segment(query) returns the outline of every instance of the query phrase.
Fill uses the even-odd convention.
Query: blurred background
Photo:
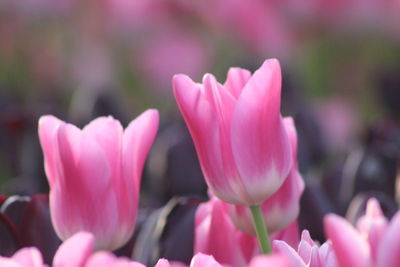
[[[162,116],[159,133],[149,158],[142,182],[141,213],[143,223],[148,215],[174,197],[186,197],[173,204],[184,206],[176,212],[175,224],[186,213],[193,215],[194,209],[184,210],[190,199],[207,199],[207,192],[192,143],[173,98],[171,82],[172,75],[183,72],[198,82],[205,72],[214,73],[220,82],[224,81],[229,67],[236,66],[255,71],[266,58],[278,58],[282,64],[283,76],[282,112],[295,118],[299,136],[299,161],[302,174],[307,186],[302,199],[302,210],[299,220],[302,228],[309,228],[313,237],[324,240],[320,218],[329,211],[339,213],[354,221],[363,209],[367,198],[373,196],[378,197],[388,217],[397,209],[400,198],[399,158],[400,150],[400,0],[228,0],[205,0],[197,1],[174,0],[1,0],[0,5],[0,195],[31,195],[48,192],[37,132],[37,122],[40,115],[51,114],[81,127],[97,116],[112,115],[125,125],[147,108],[157,108]],[[176,253],[166,247],[160,254]],[[167,233],[164,243],[171,242]]]

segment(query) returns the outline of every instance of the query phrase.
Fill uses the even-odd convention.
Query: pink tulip
[[[197,84],[185,75],[175,75],[173,81],[174,92],[176,100],[194,141],[204,176],[208,185],[217,197],[232,204],[251,205],[259,204],[272,195],[280,188],[291,170],[293,160],[290,141],[280,114],[281,74],[280,66],[277,60],[273,59],[266,61],[252,76],[247,70],[236,68],[229,69],[227,80],[223,86],[217,82],[213,75],[207,73],[203,79],[203,84]]]
[[[202,204],[197,209],[195,217],[195,236],[194,249],[195,253],[202,253],[212,255],[216,260],[222,264],[226,264],[234,266],[245,266],[256,253],[258,248],[256,238],[246,234],[235,228],[228,214],[227,208],[227,204],[214,197],[209,201]]]
[[[400,212],[397,212],[389,224],[383,215],[377,200],[371,198],[367,204],[366,214],[358,220],[356,229],[345,219],[333,214],[327,215],[324,220],[325,229],[327,237],[331,240],[333,248],[337,257],[338,262],[340,266],[365,267],[393,267],[400,266]]]
[[[297,157],[297,141],[296,130],[292,118],[285,118],[284,122],[292,144],[293,157],[294,163],[288,176],[278,191],[261,203],[261,207],[268,230],[271,234],[286,227],[291,223],[296,220],[300,210],[300,198],[304,188],[304,183],[298,170]],[[229,205],[229,212],[235,225],[244,232],[255,235],[250,212],[247,206],[235,205]]]
[[[88,231],[95,235],[95,249],[117,249],[126,243],[133,234],[136,219],[141,175],[145,160],[156,134],[158,126],[158,112],[154,110],[148,110],[130,123],[125,132],[119,122],[111,117],[102,117],[93,121],[81,130],[52,116],[42,116],[39,121],[39,137],[44,154],[46,175],[50,186],[50,206],[52,223],[59,237],[64,240],[80,231]]]
[[[212,255],[219,263],[234,266],[247,266],[253,257],[259,253],[258,244],[256,237],[246,234],[235,227],[228,213],[228,204],[212,196],[210,201],[200,204],[196,212],[195,219],[195,236],[194,249],[195,253],[202,253]],[[293,222],[290,226],[270,236],[272,240],[279,238],[293,245],[297,246],[299,237],[297,223]]]
[[[31,247],[29,248],[23,248],[19,250],[10,258],[0,256],[0,266],[5,267],[45,267],[45,265],[43,261],[43,258],[40,252],[37,248]]]
[[[286,242],[278,240],[273,241],[273,252],[284,256],[290,261],[290,266],[297,267],[304,267],[308,266],[313,267],[334,267],[338,266],[335,255],[329,242],[325,243],[319,247],[311,238],[309,233],[307,230],[303,230],[301,240],[298,246],[297,251],[287,244]]]

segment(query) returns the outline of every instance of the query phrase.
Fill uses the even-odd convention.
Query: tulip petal
[[[273,267],[292,267],[296,265],[291,265],[289,260],[283,256],[279,255],[273,255],[275,254],[266,256],[265,255],[256,257],[252,260],[248,266],[249,267],[265,267],[269,266]]]
[[[400,266],[400,212],[397,213],[392,219],[380,243],[378,248],[377,263],[376,267],[396,266]]]
[[[230,68],[228,71],[226,83],[225,81],[224,86],[236,99],[238,99],[242,91],[249,79],[250,79],[251,75],[250,71],[240,68]]]
[[[35,247],[32,247],[28,248],[23,248],[18,251],[13,255],[12,259],[21,264],[21,266],[28,267],[43,267],[44,265],[43,258],[40,251],[36,248]]]
[[[240,202],[237,198],[233,198],[231,185],[227,181],[222,161],[220,138],[219,131],[219,124],[215,117],[215,110],[206,98],[205,94],[200,85],[195,84],[190,78],[184,75],[175,75],[173,79],[173,85],[175,97],[178,105],[185,120],[195,145],[197,154],[199,158],[204,176],[208,185],[219,198],[232,203]]]
[[[190,265],[190,267],[222,267],[222,265],[217,262],[214,258],[214,257],[210,255],[206,255],[201,253],[197,253],[192,259]]]
[[[38,128],[38,132],[41,146],[43,150],[45,169],[46,175],[48,180],[51,187],[55,180],[58,176],[58,171],[56,166],[58,166],[57,133],[59,126],[65,123],[55,117],[50,115],[45,115],[47,116],[43,116],[39,119]]]
[[[123,128],[118,120],[116,120],[110,116],[108,117],[100,117],[94,120],[84,127],[82,131],[84,133],[90,138],[95,141],[96,141],[100,148],[102,148],[112,171],[113,183],[121,176],[121,152],[122,144]]]
[[[106,251],[100,251],[95,253],[88,259],[86,265],[85,263],[85,267],[96,267],[100,266],[121,267],[144,267],[146,266],[142,264],[137,262],[132,261],[127,258],[121,257],[123,258],[117,258],[113,253]]]
[[[157,110],[150,109],[144,112],[129,124],[124,133],[123,138],[123,174],[128,185],[131,184],[134,190],[133,192],[138,196],[140,185],[140,181],[145,161],[155,138],[158,129],[159,119],[159,115]]]
[[[92,234],[85,232],[79,232],[64,242],[59,248],[56,253],[54,257],[53,264],[54,267],[84,267],[86,262],[93,250],[94,238]]]
[[[295,250],[289,245],[286,242],[278,240],[274,240],[276,241],[273,241],[273,252],[282,255],[289,261],[290,261],[290,266],[295,267],[305,267],[306,265],[303,260]]]
[[[170,262],[169,264],[168,260],[164,259],[159,259],[155,266],[153,267],[171,267]]]
[[[327,237],[331,240],[333,248],[337,258],[337,262],[338,262],[340,266],[364,267],[368,266],[370,259],[369,257],[370,253],[369,246],[366,240],[362,238],[360,234],[344,219],[334,214],[327,214],[324,219],[324,226]]]
[[[217,199],[215,199],[200,205],[196,214],[195,243],[194,252],[199,253],[212,254],[218,262],[225,264],[229,264],[237,266],[245,266],[246,261],[240,247],[245,244],[239,244],[238,239],[238,230],[233,225],[228,216],[225,203]],[[208,216],[204,217],[206,211],[210,212]]]
[[[236,105],[232,120],[232,130],[231,135],[232,145],[232,149],[238,169],[241,175],[246,182],[246,188],[253,199],[255,204],[261,202],[277,191],[287,176],[292,165],[292,152],[289,138],[280,115],[281,73],[279,64],[277,60],[267,60],[253,75],[247,83],[240,96]]]
[[[52,222],[59,236],[64,239],[72,235],[80,230],[85,230],[90,231],[96,234],[96,242],[98,249],[110,242],[109,238],[116,230],[118,219],[118,213],[116,200],[115,196],[112,192],[111,181],[111,171],[103,151],[95,141],[74,126],[69,124],[59,126],[58,137],[59,151],[62,168],[62,179],[50,190],[50,201]],[[64,223],[66,227],[60,225]]]

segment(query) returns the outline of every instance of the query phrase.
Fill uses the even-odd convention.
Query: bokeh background
[[[199,0],[1,0],[0,5],[0,194],[30,196],[48,191],[37,133],[37,122],[40,115],[51,114],[81,127],[97,116],[112,115],[126,125],[146,108],[157,108],[161,114],[160,130],[150,155],[142,180],[141,213],[138,225],[149,225],[148,216],[169,216],[168,212],[153,215],[173,197],[181,197],[166,206],[168,211],[181,206],[170,219],[172,225],[192,223],[194,208],[184,208],[194,200],[207,199],[207,192],[192,143],[173,98],[171,80],[174,74],[183,72],[199,82],[205,72],[214,73],[220,82],[224,81],[229,67],[234,66],[256,70],[266,58],[279,58],[283,72],[282,113],[294,117],[299,133],[299,159],[301,171],[307,186],[302,199],[302,211],[299,219],[301,227],[310,229],[312,236],[320,240],[324,239],[321,223],[322,216],[328,212],[337,212],[354,221],[363,208],[368,197],[375,196],[380,200],[386,215],[390,217],[398,207],[400,196],[399,160],[400,144],[400,0]],[[175,251],[167,244],[176,242],[177,234],[166,224],[167,234],[154,237],[160,248],[159,255],[180,258],[184,253]],[[150,258],[155,255],[141,255]]]

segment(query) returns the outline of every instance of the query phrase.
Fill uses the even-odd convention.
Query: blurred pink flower
[[[202,1],[197,7],[197,11],[206,24],[212,29],[209,30],[217,31],[219,35],[226,35],[241,42],[256,53],[264,56],[268,54],[280,55],[278,57],[284,57],[291,53],[293,39],[292,32],[290,31],[285,19],[281,12],[275,8],[276,4],[271,4],[270,1],[256,0],[251,1],[241,0],[231,0],[227,9],[225,0]]]
[[[207,73],[203,79],[203,84],[197,84],[185,75],[175,75],[173,81],[173,86],[176,100],[194,141],[204,176],[208,185],[215,195],[222,200],[233,204],[250,205],[259,204],[272,195],[279,189],[287,177],[292,167],[293,157],[290,140],[280,113],[281,81],[281,70],[278,60],[272,59],[266,61],[252,76],[248,70],[237,68],[231,68],[224,86],[217,82],[213,75]]]
[[[297,251],[290,246],[284,241],[277,240],[273,242],[273,252],[284,256],[291,262],[290,266],[300,267],[304,267],[308,266],[313,267],[334,267],[338,266],[336,260],[335,255],[329,242],[326,242],[319,247],[311,238],[309,233],[307,230],[303,230],[300,243],[299,243]]]
[[[42,256],[40,252],[37,248],[33,247],[28,247],[30,248],[23,248],[18,251],[10,258],[0,256],[0,266],[5,267],[45,267]]]
[[[297,157],[297,136],[295,127],[292,118],[285,118],[284,121],[285,126],[291,140],[292,145],[293,159],[294,163],[288,176],[278,191],[261,203],[261,207],[269,233],[273,233],[286,227],[291,223],[295,221],[300,211],[300,198],[304,188],[304,182],[298,170]],[[235,205],[229,205],[229,212],[233,221],[238,228],[247,233],[255,235],[255,233],[249,208],[247,206]]]
[[[175,27],[173,30],[167,30],[167,33],[156,32],[153,36],[153,38],[148,40],[139,53],[135,49],[135,55],[137,58],[138,62],[134,62],[145,75],[150,83],[157,88],[164,89],[169,87],[167,86],[175,73],[184,73],[192,77],[200,77],[210,63],[210,59],[208,53],[207,48],[201,40],[195,36],[184,33]]]
[[[120,267],[145,267],[143,264],[136,262],[130,260],[130,259],[122,257],[119,258],[115,256],[110,252],[106,251],[101,251],[93,253],[94,245],[94,237],[91,233],[85,232],[79,232],[74,235],[65,241],[58,249],[54,258],[53,263],[53,267],[93,267],[97,266]]]
[[[60,238],[64,240],[80,231],[88,231],[95,235],[95,248],[100,249],[117,249],[126,243],[133,234],[137,212],[141,175],[145,160],[157,132],[159,116],[157,110],[148,110],[131,122],[125,131],[119,122],[111,117],[100,117],[90,123],[81,130],[52,116],[42,116],[39,121],[39,135],[45,161],[45,169],[50,188],[50,207],[52,222],[55,229]]]
[[[326,137],[327,143],[331,149],[335,150],[347,149],[354,137],[354,135],[357,130],[359,119],[355,111],[350,104],[341,99],[328,99],[330,100],[324,101],[317,106],[317,110],[316,114],[319,123],[322,129],[324,136]]]
[[[366,214],[357,221],[357,228],[355,228],[345,219],[333,214],[327,215],[324,220],[325,230],[327,237],[331,240],[333,248],[337,256],[338,263],[342,266],[363,267],[368,267],[372,266],[381,267],[391,267],[400,266],[400,212],[397,212],[389,224],[387,220],[383,215],[378,202],[376,199],[370,199],[367,204]]]
[[[219,263],[235,266],[246,266],[254,256],[259,253],[258,246],[258,242],[255,236],[249,235],[236,228],[231,219],[228,213],[228,204],[213,196],[209,201],[200,205],[196,211],[195,220],[195,236],[194,249],[195,253],[203,253],[212,255]],[[271,240],[278,239],[283,240],[293,246],[298,246],[299,236],[297,222],[294,222],[286,228],[271,235]]]

